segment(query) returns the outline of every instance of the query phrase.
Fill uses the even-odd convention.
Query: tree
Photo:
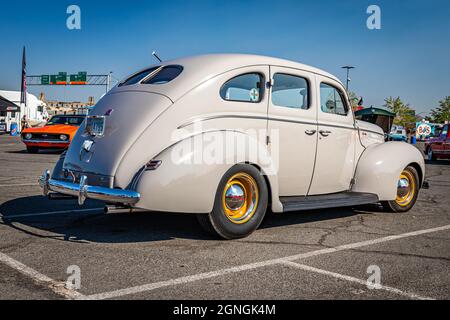
[[[351,106],[354,111],[358,107],[358,103],[360,99],[355,92],[350,91],[349,90],[348,95],[351,105]]]
[[[394,119],[394,124],[402,126],[405,128],[414,128],[416,120],[415,110],[414,110],[407,104],[406,104],[398,97],[396,98],[390,97],[385,99],[385,104],[384,106],[391,110],[391,111],[397,115]]]
[[[436,108],[431,110],[431,118],[433,122],[438,123],[445,123],[445,121],[450,121],[450,96],[446,96],[443,100],[439,101],[439,107]]]

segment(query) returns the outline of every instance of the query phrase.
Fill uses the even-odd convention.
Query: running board
[[[321,209],[339,207],[358,206],[356,205],[370,204],[379,202],[377,194],[353,192],[342,192],[340,193],[329,194],[323,195],[303,196],[281,197],[279,198],[283,206],[283,212],[306,210]]]

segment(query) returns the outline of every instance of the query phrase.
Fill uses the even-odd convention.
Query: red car
[[[445,124],[439,136],[431,138],[425,145],[425,149],[424,151],[428,158],[428,160],[436,160],[439,158],[446,159],[450,159],[450,141],[449,128],[449,124]]]

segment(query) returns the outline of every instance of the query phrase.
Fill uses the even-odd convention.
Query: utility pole
[[[347,70],[346,85],[346,89],[348,93],[350,79],[349,77],[349,73],[350,69],[354,69],[355,67],[347,65],[347,66],[340,67]]]

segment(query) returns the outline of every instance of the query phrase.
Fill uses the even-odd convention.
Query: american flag
[[[21,92],[21,96],[20,101],[21,105],[22,103],[26,106],[27,99],[26,96],[27,87],[26,82],[26,62],[25,47],[23,47],[22,66],[22,75]]]

